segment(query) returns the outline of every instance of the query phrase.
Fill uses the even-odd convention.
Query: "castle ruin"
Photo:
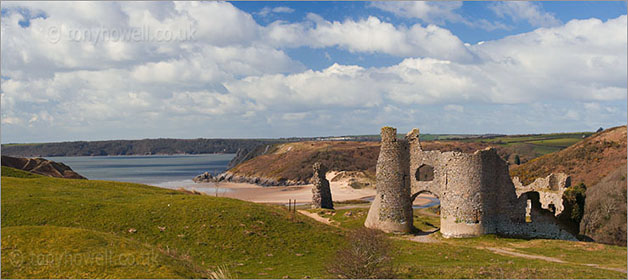
[[[369,210],[364,226],[388,232],[407,233],[413,230],[412,201],[422,193],[432,194],[441,201],[440,218],[441,223],[440,232],[445,238],[478,236],[491,233],[503,235],[535,238],[553,238],[575,240],[575,236],[559,223],[556,217],[563,210],[562,194],[570,183],[569,177],[564,174],[552,174],[546,178],[541,178],[524,187],[515,176],[514,183],[509,174],[508,165],[492,147],[471,153],[431,151],[423,151],[419,139],[419,129],[414,129],[406,135],[405,139],[398,139],[396,128],[384,127],[381,132],[381,147],[376,169],[376,196]]]
[[[333,209],[333,204],[330,187],[329,181],[326,179],[327,167],[318,162],[313,165],[313,173],[312,181],[313,185],[312,190],[312,208],[320,208]]]

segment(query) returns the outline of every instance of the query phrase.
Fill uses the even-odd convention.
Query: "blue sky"
[[[2,2],[2,143],[116,139],[224,137],[242,138],[374,134],[384,125],[396,126],[403,132],[417,126],[424,133],[531,133],[592,130],[626,124],[626,33],[626,2],[415,2],[138,2]]]

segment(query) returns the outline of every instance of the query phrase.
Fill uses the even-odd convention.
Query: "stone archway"
[[[438,195],[433,193],[428,190],[421,190],[411,195],[411,199],[413,211],[413,224],[416,229],[422,232],[428,233],[432,233],[440,230],[440,199]],[[414,203],[421,195],[420,199],[427,200],[420,206],[415,205]],[[429,196],[421,196],[423,194],[427,194]]]

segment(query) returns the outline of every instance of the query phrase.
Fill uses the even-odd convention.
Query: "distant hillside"
[[[252,150],[258,145],[288,141],[281,139],[144,139],[142,140],[126,140],[92,141],[60,142],[54,143],[28,144],[2,144],[2,155],[26,157],[67,156],[96,156],[119,155],[141,155],[164,154],[199,154],[222,153],[236,153],[242,149]]]
[[[258,183],[263,182],[264,185],[282,185],[286,182],[307,183],[313,175],[312,166],[317,160],[329,167],[329,171],[364,171],[370,177],[374,176],[376,163],[379,153],[380,142],[317,141],[307,141],[302,142],[276,144],[266,148],[258,148],[257,155],[245,161],[230,169],[227,173],[235,177],[245,177],[234,180]],[[425,150],[472,152],[490,146],[486,143],[467,143],[452,141],[426,141],[421,143]],[[497,147],[498,153],[507,159],[509,153],[504,149]]]
[[[534,179],[544,177],[553,172],[562,172],[572,176],[572,184],[584,183],[589,187],[594,185],[611,172],[621,166],[626,164],[627,155],[626,142],[626,126],[618,126],[592,135],[579,142],[560,151],[539,157],[519,166],[511,166],[511,176],[518,176],[524,184],[531,183]]]
[[[75,179],[86,179],[86,178],[77,173],[65,164],[41,158],[19,158],[2,155],[1,159],[3,176],[5,171],[5,167],[7,167],[36,174],[52,177]],[[18,174],[15,170],[6,169],[7,172]]]

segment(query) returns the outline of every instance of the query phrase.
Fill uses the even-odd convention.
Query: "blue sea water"
[[[225,171],[229,162],[236,154],[202,154],[200,155],[157,155],[135,156],[94,156],[72,157],[46,157],[46,159],[64,163],[69,166],[75,171],[91,180],[104,180],[141,183],[170,188],[178,186],[193,184],[192,178],[202,173],[207,171],[215,175]]]

